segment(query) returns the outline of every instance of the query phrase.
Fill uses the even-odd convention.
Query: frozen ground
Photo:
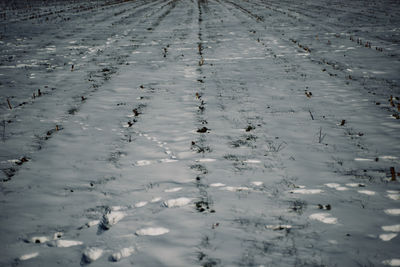
[[[400,160],[400,86],[400,6],[397,1],[270,0],[238,1],[233,0],[43,1],[2,1],[0,16],[0,111],[1,115],[0,150],[0,266],[130,266],[400,266],[400,188],[399,184]]]

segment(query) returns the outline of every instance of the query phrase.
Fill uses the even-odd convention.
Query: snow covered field
[[[0,266],[249,266],[400,266],[400,99],[400,6],[397,1],[291,0],[187,0],[17,1],[1,0],[0,5],[0,208]]]

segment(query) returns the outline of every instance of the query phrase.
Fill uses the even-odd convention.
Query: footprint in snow
[[[166,228],[162,227],[151,227],[147,228],[143,228],[139,230],[136,231],[136,235],[141,236],[156,236],[163,235],[169,233],[170,230]]]
[[[189,204],[192,200],[193,199],[189,198],[181,197],[182,198],[172,199],[168,200],[163,202],[163,205],[168,208],[181,207]]]
[[[143,207],[147,205],[149,203],[146,201],[143,201],[136,203],[134,206],[137,208]]]
[[[327,187],[335,189],[339,191],[347,191],[348,189],[349,188],[339,185],[341,184],[333,183],[328,183],[324,185],[327,186]]]
[[[86,248],[82,254],[81,265],[84,265],[89,264],[95,261],[101,257],[103,253],[103,250],[99,248],[91,247],[90,248]]]
[[[50,247],[51,246],[62,248],[67,248],[69,247],[83,245],[83,242],[74,240],[57,240],[49,243]]]
[[[63,236],[63,233],[61,232],[58,232],[54,233],[52,240],[47,236],[34,236],[29,239],[24,240],[25,242],[30,243],[41,244],[55,240],[57,240]]]
[[[368,190],[358,190],[358,193],[367,195],[372,196],[376,194],[374,191]]]
[[[98,229],[98,234],[100,234],[105,231],[110,229],[111,227],[117,223],[126,216],[126,213],[121,211],[114,211],[108,208],[101,218]]]
[[[124,258],[131,256],[135,251],[135,249],[131,247],[127,247],[129,248],[124,248],[112,254],[109,259],[110,261],[117,262],[123,259]]]
[[[294,189],[290,191],[290,193],[299,194],[320,194],[324,192],[323,190],[319,189],[310,189],[301,188],[297,189]]]
[[[38,252],[34,252],[34,253],[25,254],[21,256],[16,260],[20,261],[24,261],[35,258],[39,256],[39,253]]]
[[[400,215],[400,209],[387,209],[383,211],[386,213],[386,214],[395,216]]]
[[[398,234],[392,233],[388,234],[383,234],[379,235],[379,238],[383,241],[389,241],[398,236],[396,235]]]
[[[398,225],[382,226],[382,230],[388,232],[400,232],[400,224],[396,224]]]
[[[391,259],[389,260],[385,260],[381,262],[385,265],[392,266],[400,266],[400,259]]]
[[[183,189],[180,187],[174,187],[176,188],[165,189],[164,192],[168,193],[177,192]]]
[[[327,224],[337,224],[337,218],[332,217],[329,213],[316,213],[312,214],[308,217],[312,220],[316,220]]]
[[[393,200],[400,200],[400,191],[391,190],[387,190],[387,197]]]
[[[221,183],[213,183],[209,185],[211,186],[209,187],[222,187],[227,186],[225,184]]]
[[[154,203],[159,202],[163,199],[160,197],[156,197],[154,198],[149,202]]]

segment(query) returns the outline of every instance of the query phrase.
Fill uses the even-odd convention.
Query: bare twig
[[[396,175],[395,168],[394,167],[390,167],[391,175],[391,181],[396,181]]]
[[[9,109],[11,110],[12,108],[11,104],[8,98],[7,97],[7,101]]]
[[[287,143],[283,141],[284,142],[282,142],[278,144],[279,143],[269,142],[267,144],[268,148],[267,152],[275,152],[275,153],[280,151],[284,149],[286,147]]]
[[[7,121],[3,120],[3,134],[2,139],[4,143],[5,141],[5,134],[6,122]]]
[[[313,114],[312,113],[310,109],[309,112],[312,120],[314,120]]]
[[[320,127],[319,132],[319,139],[318,139],[320,144],[321,143],[322,143],[324,139],[326,136],[326,134],[323,134],[322,131],[322,127]]]

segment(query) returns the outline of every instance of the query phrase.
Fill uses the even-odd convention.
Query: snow
[[[328,264],[334,266],[377,266],[396,263],[400,241],[398,235],[400,188],[399,179],[400,81],[400,6],[396,1],[260,0],[245,1],[223,0],[137,0],[53,1],[0,1],[0,226],[0,266],[26,265],[43,266],[56,261],[58,266],[77,266],[102,253],[91,265],[109,266],[111,261],[120,261],[118,265],[155,266],[309,266]],[[20,255],[40,255],[23,262]],[[396,180],[392,182],[393,167]]]

